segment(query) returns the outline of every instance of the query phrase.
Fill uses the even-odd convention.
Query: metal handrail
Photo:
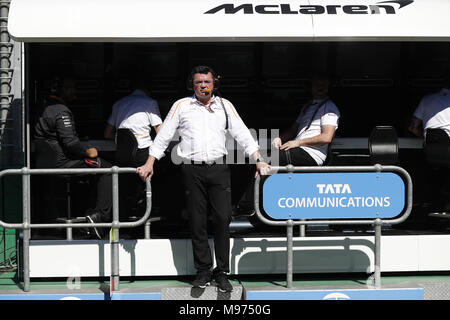
[[[9,169],[0,171],[0,178],[6,175],[22,175],[22,185],[23,223],[7,223],[0,220],[0,226],[5,228],[16,229],[23,229],[23,273],[24,283],[23,290],[27,293],[30,289],[29,246],[32,228],[57,228],[90,227],[111,227],[110,239],[111,247],[111,291],[119,291],[119,228],[127,228],[136,227],[146,223],[150,216],[151,210],[151,202],[152,196],[150,179],[146,178],[146,196],[147,204],[145,213],[139,220],[132,222],[119,222],[119,188],[118,173],[136,173],[136,168],[121,168],[114,166],[111,168],[83,168],[61,169],[30,169],[26,167],[19,169]],[[112,174],[112,223],[65,223],[43,224],[30,224],[31,216],[30,209],[31,200],[30,175],[59,175],[62,174],[66,175],[77,174]]]
[[[381,250],[380,246],[381,238],[381,225],[389,225],[398,224],[405,221],[411,213],[413,202],[412,180],[407,171],[400,167],[396,166],[384,166],[377,164],[373,166],[333,166],[311,167],[295,167],[291,165],[283,166],[272,166],[268,174],[269,175],[275,174],[279,172],[302,172],[306,173],[317,172],[380,172],[384,171],[397,173],[404,178],[406,185],[406,205],[404,210],[400,217],[393,219],[382,219],[378,218],[374,219],[359,220],[355,219],[339,220],[329,220],[307,219],[295,220],[291,219],[283,220],[271,220],[266,218],[260,211],[260,186],[261,176],[257,176],[254,187],[254,206],[256,215],[263,223],[274,226],[286,226],[287,230],[287,253],[286,284],[287,288],[292,288],[293,260],[293,226],[298,225],[302,226],[310,224],[362,225],[367,224],[374,225],[375,229],[375,263],[374,277],[376,287],[381,287],[381,273],[380,268]]]

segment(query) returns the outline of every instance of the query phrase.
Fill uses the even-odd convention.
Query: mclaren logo
[[[270,4],[254,5],[250,3],[247,3],[239,5],[228,3],[220,5],[205,12],[205,14],[214,14],[220,12],[227,14],[234,14],[238,13],[249,14],[326,14],[371,14],[396,14],[398,10],[409,5],[415,1],[411,0],[397,0],[395,1],[381,1],[371,5],[361,5],[357,4],[351,5],[303,5],[295,6],[291,4]]]

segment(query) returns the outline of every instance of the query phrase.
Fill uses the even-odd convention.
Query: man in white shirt
[[[328,76],[324,74],[317,74],[312,79],[311,94],[312,92],[312,100],[305,104],[302,108],[296,120],[288,129],[281,133],[280,137],[275,138],[272,142],[273,147],[279,150],[278,163],[271,162],[272,165],[283,166],[290,164],[297,166],[318,166],[322,165],[326,159],[328,151],[328,146],[331,142],[337,129],[340,113],[337,107],[327,96],[328,92],[329,82]],[[254,215],[254,179],[247,187],[234,212],[236,216],[242,215],[249,216]],[[255,223],[259,223],[258,219]]]
[[[340,113],[337,107],[328,97],[329,78],[321,73],[312,78],[312,100],[303,106],[298,117],[288,130],[284,131],[280,136],[272,141],[272,145],[276,148],[280,149],[280,153],[279,157],[281,166],[289,164],[296,166],[318,166],[322,165],[326,159],[328,151],[328,147],[332,140],[338,125]]]
[[[162,121],[157,101],[151,98],[147,89],[142,84],[129,95],[117,101],[112,108],[112,112],[107,121],[104,133],[105,138],[110,139],[115,139],[117,129],[128,129],[135,135],[138,145],[138,150],[136,154],[136,161],[139,165],[143,165],[147,159],[148,155],[148,149],[153,142],[150,134],[152,126],[156,133],[158,132]]]
[[[153,142],[150,134],[152,129],[158,132],[162,122],[157,101],[150,97],[148,89],[148,84],[142,75],[136,81],[135,85],[136,89],[130,94],[120,99],[113,105],[111,114],[108,119],[104,132],[105,139],[115,139],[118,131],[122,129],[129,129],[136,139],[137,143],[137,150],[133,157],[129,150],[129,146],[118,143],[116,153],[116,165],[124,167],[135,167],[143,165],[147,161],[149,148]],[[121,220],[139,216],[140,206],[145,196],[144,194],[145,186],[135,174],[121,174],[119,178],[120,180],[120,206]]]
[[[232,291],[232,287],[228,280],[226,275],[229,271],[229,224],[231,220],[231,195],[230,172],[228,165],[224,163],[224,157],[227,153],[225,143],[227,130],[244,149],[247,155],[252,156],[256,163],[257,172],[265,175],[271,166],[261,160],[258,146],[232,104],[227,100],[213,94],[214,90],[218,85],[218,80],[213,70],[205,66],[194,67],[187,82],[188,87],[194,91],[194,96],[181,99],[174,103],[152,145],[149,150],[149,156],[145,165],[136,169],[142,179],[153,176],[153,165],[155,160],[162,157],[169,143],[177,130],[181,137],[181,141],[176,148],[177,155],[183,159],[182,175],[185,188],[187,209],[189,218],[193,249],[194,263],[197,274],[192,286],[203,288],[207,286],[214,277],[220,291],[225,292]],[[213,265],[208,241],[207,226],[207,218],[208,206],[212,215],[215,256],[217,265],[211,275],[211,269]]]
[[[441,189],[437,192],[432,192],[435,196],[437,193],[440,197],[437,209],[445,212],[450,213],[450,176],[449,172],[450,164],[450,69],[447,68],[444,79],[444,86],[439,92],[427,95],[422,98],[418,106],[414,112],[408,130],[414,134],[425,139],[425,144],[424,148],[426,160],[430,164],[438,167],[445,168],[443,172],[438,173],[438,179],[443,181]],[[439,181],[433,181],[433,185],[440,184]]]

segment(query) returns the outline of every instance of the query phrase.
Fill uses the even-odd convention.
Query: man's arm
[[[278,148],[280,148],[284,142],[288,141],[295,137],[297,133],[299,125],[297,122],[294,122],[289,128],[281,133],[280,132],[280,137],[275,138],[272,142],[273,147]]]
[[[318,146],[331,143],[333,139],[335,133],[336,127],[331,125],[321,125],[321,133],[318,135],[313,137],[297,140],[291,140],[281,145],[280,150],[287,150],[298,147],[303,146]]]
[[[271,169],[270,165],[264,161],[258,149],[259,147],[258,145],[251,135],[249,130],[238,114],[236,110],[229,100],[225,100],[229,109],[228,114],[230,114],[229,118],[230,124],[229,132],[234,139],[242,146],[244,147],[246,153],[253,158],[256,162],[256,169],[255,178],[258,174],[265,175]]]
[[[419,137],[421,137],[423,134],[422,124],[422,120],[414,116],[413,116],[410,122],[408,129],[410,132]]]

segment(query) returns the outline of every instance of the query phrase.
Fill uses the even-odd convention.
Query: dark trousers
[[[300,148],[291,148],[293,149],[285,150],[279,150],[279,166],[285,166],[289,164],[291,164],[294,166],[317,166],[317,163],[304,149]],[[276,164],[271,164],[274,165]]]
[[[102,220],[107,222],[111,221],[112,217],[112,174],[102,174],[100,175],[93,175],[96,186],[97,196],[94,211],[100,213]],[[60,166],[60,168],[92,168],[83,160],[71,160]],[[100,168],[111,168],[112,166],[110,163],[100,158]]]
[[[208,221],[208,208],[212,218],[215,255],[217,266],[214,272],[229,272],[229,262],[230,242],[229,225],[231,221],[231,195],[230,170],[228,166],[224,164],[205,165],[185,164],[182,167],[182,175],[185,188],[186,203],[189,219],[193,250],[194,263],[195,267],[199,273],[209,271],[213,265],[208,239],[207,225]]]
[[[302,148],[294,148],[287,150],[279,150],[279,164],[271,163],[271,165],[276,166],[285,166],[289,164],[296,166],[317,166],[317,162]],[[254,209],[254,187],[255,179],[252,178],[246,189],[245,193],[240,200],[238,204],[240,208],[244,213],[248,213]],[[261,189],[265,177],[261,177]]]
[[[119,188],[120,198],[119,203],[120,221],[126,221],[133,216],[139,216],[145,208],[139,208],[139,201],[145,199],[145,184],[139,176],[135,173],[124,173],[119,175]],[[145,164],[149,156],[147,148],[138,149],[132,162],[127,163],[119,162],[116,164],[121,167],[138,167]]]

